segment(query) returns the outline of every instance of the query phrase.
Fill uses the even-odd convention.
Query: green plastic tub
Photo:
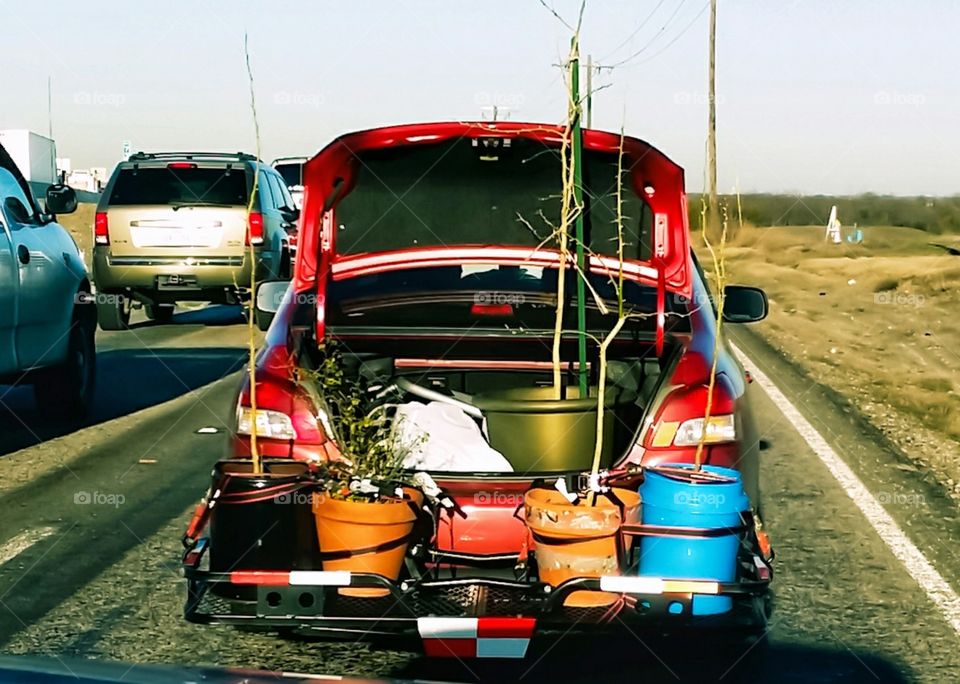
[[[566,399],[554,399],[554,387],[526,387],[500,390],[474,395],[472,403],[481,410],[486,420],[490,445],[504,455],[517,473],[549,472],[589,470],[592,464],[597,434],[597,387],[591,387],[591,397],[580,399],[578,387],[566,387]],[[603,424],[603,447],[601,467],[609,467],[615,452],[616,412],[633,401],[634,397],[615,388],[607,388]]]

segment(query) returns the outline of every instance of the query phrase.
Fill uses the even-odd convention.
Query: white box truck
[[[25,129],[0,130],[0,142],[12,158],[27,181],[33,184],[42,185],[54,184],[58,180],[57,175],[55,142],[49,138]]]

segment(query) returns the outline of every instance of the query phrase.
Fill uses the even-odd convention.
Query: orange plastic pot
[[[384,550],[362,553],[341,559],[323,560],[323,570],[378,574],[394,581],[398,578],[416,518],[411,502],[419,509],[423,501],[422,493],[412,488],[404,488],[405,500],[353,501],[335,499],[322,492],[314,496],[313,510],[321,553],[361,550],[401,542]],[[357,588],[339,589],[341,595],[376,597],[388,595],[389,591],[385,589]]]
[[[534,550],[540,579],[554,587],[572,578],[620,575],[620,570],[617,549],[619,528],[624,523],[638,523],[640,519],[640,496],[634,491],[614,488],[614,493],[624,505],[623,516],[617,505],[602,495],[597,497],[595,506],[583,500],[575,507],[559,491],[546,489],[532,489],[525,494],[525,519],[528,527],[535,536]],[[614,594],[592,591],[575,591],[568,596],[563,605],[577,607],[609,606],[618,597]]]

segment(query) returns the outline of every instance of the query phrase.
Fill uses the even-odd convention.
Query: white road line
[[[11,560],[35,544],[49,536],[55,532],[55,528],[51,527],[43,527],[35,529],[27,530],[15,536],[2,546],[0,546],[0,566]]]
[[[848,465],[843,461],[814,427],[797,409],[776,386],[736,345],[734,350],[741,362],[824,464],[850,497],[895,556],[938,608],[955,631],[960,637],[960,597],[943,577],[904,532]]]

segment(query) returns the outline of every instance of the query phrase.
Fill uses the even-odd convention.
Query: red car
[[[683,169],[652,146],[634,137],[622,140],[618,133],[583,131],[583,179],[589,283],[596,299],[614,300],[609,273],[618,271],[616,229],[618,180],[624,221],[623,295],[633,310],[650,314],[631,319],[609,348],[608,379],[630,389],[632,400],[616,409],[604,466],[611,472],[636,473],[649,466],[693,462],[704,425],[714,348],[720,352],[702,460],[707,464],[738,469],[752,504],[736,581],[711,588],[735,598],[732,612],[709,618],[680,614],[701,587],[638,587],[615,609],[566,608],[562,591],[551,593],[524,569],[526,527],[516,512],[532,482],[568,478],[573,487],[591,459],[510,457],[511,472],[431,471],[433,478],[456,505],[457,515],[438,515],[426,556],[411,551],[402,578],[396,583],[353,578],[351,586],[390,586],[385,599],[345,598],[304,558],[238,572],[212,571],[203,560],[210,544],[193,534],[185,561],[190,584],[187,619],[309,631],[315,634],[411,637],[438,656],[448,654],[443,630],[465,630],[478,638],[507,632],[525,644],[530,638],[575,630],[613,629],[624,621],[661,630],[674,626],[764,628],[771,555],[759,518],[758,436],[744,395],[748,380],[724,341],[716,346],[717,315],[704,275],[691,251]],[[270,462],[321,462],[335,449],[290,375],[294,364],[317,353],[318,341],[336,339],[360,361],[379,359],[412,397],[470,398],[493,390],[532,389],[549,384],[559,256],[549,241],[550,217],[559,215],[562,126],[510,122],[403,125],[359,132],[337,138],[306,163],[299,251],[292,283],[264,283],[256,297],[261,319],[275,314],[257,363],[257,414],[251,414],[248,383],[240,391],[233,459],[249,458],[249,424],[256,419],[259,451]],[[768,306],[763,292],[754,288],[727,286],[724,317],[733,323],[761,320]],[[586,310],[586,327],[600,337],[611,328],[610,316],[593,303]],[[564,377],[575,385],[577,342],[572,335],[563,342]],[[602,582],[585,578],[576,587],[600,589]],[[481,655],[475,642],[454,655]],[[535,445],[538,435],[511,435]],[[573,269],[566,269],[571,294],[575,289]],[[588,356],[596,359],[596,343],[589,342]],[[491,445],[499,440],[490,424]]]

